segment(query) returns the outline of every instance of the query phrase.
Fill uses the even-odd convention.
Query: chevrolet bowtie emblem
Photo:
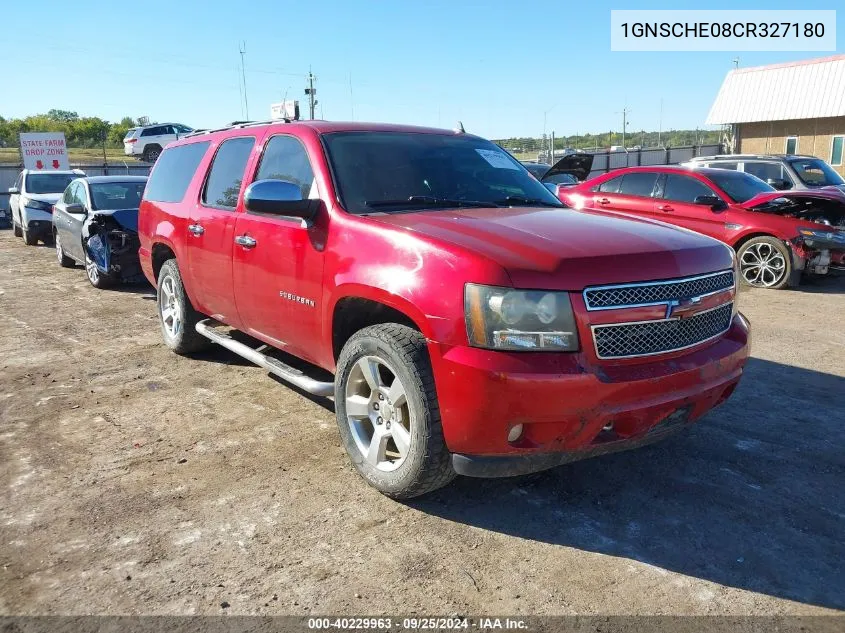
[[[666,318],[667,319],[673,318],[680,319],[686,318],[697,311],[697,307],[701,302],[702,296],[676,300],[671,300],[667,303]]]

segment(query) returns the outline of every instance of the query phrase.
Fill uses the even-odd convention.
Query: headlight
[[[46,211],[52,213],[53,205],[49,203],[36,200],[28,199],[24,198],[21,202],[23,206],[32,209]]]
[[[832,242],[840,242],[845,246],[845,232],[834,230],[827,231],[823,230],[818,230],[806,228],[799,228],[798,231],[800,236],[811,246],[814,239],[817,240],[822,240],[827,243]]]
[[[530,351],[578,351],[579,345],[575,321],[568,293],[530,290],[517,290],[506,288],[467,284],[465,288],[465,313],[468,338],[472,346],[492,349]]]

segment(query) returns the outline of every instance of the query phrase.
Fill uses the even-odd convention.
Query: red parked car
[[[775,288],[798,285],[803,274],[825,275],[831,268],[845,270],[845,194],[834,188],[810,191],[778,191],[758,178],[743,172],[711,168],[660,167],[654,166],[619,169],[558,192],[559,199],[576,208],[625,213],[681,226],[718,239],[733,247],[737,251],[742,281],[752,286]]]
[[[513,158],[491,142],[464,133],[414,127],[310,121],[243,125],[191,135],[166,147],[154,167],[139,211],[140,256],[144,273],[155,286],[163,340],[175,352],[187,355],[215,341],[311,394],[333,396],[341,440],[360,476],[380,491],[394,497],[413,497],[443,486],[457,474],[484,477],[511,475],[546,469],[573,460],[650,443],[699,418],[734,392],[748,355],[748,322],[737,313],[734,251],[715,240],[658,223],[569,210]],[[305,433],[308,420],[290,421]]]

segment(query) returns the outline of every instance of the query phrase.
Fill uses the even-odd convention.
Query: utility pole
[[[245,76],[245,67],[244,58],[246,51],[245,45],[245,41],[242,41],[239,46],[239,51],[241,59],[241,70],[243,86],[243,92],[245,112],[245,119],[249,120],[247,91]]]
[[[310,119],[314,120],[315,116],[315,106],[319,103],[316,99],[316,90],[314,87],[314,81],[316,78],[309,69],[308,82],[308,86],[305,90],[305,95],[309,97],[309,105]]]
[[[627,115],[630,110],[625,107],[622,112],[623,117],[622,138],[622,146],[624,150],[626,147],[626,139],[627,119]]]
[[[659,125],[658,140],[658,144],[657,142],[658,147],[662,146],[661,140],[662,132],[662,128],[663,106],[663,100],[661,97],[660,104],[660,114]]]

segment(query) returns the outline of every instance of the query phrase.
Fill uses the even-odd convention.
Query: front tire
[[[98,289],[104,289],[113,286],[115,283],[114,279],[110,276],[101,272],[97,265],[89,256],[87,252],[85,254],[85,267],[87,277],[92,286]]]
[[[737,252],[737,258],[739,262],[741,280],[744,285],[770,289],[781,289],[787,286],[792,272],[792,264],[791,255],[785,244],[776,238],[767,236],[759,236],[751,239],[743,244]]]
[[[37,236],[32,234],[26,227],[22,227],[22,237],[25,244],[29,246],[33,246],[37,244],[38,240]]]
[[[165,262],[160,270],[157,282],[157,304],[163,338],[166,345],[177,354],[185,355],[201,351],[208,348],[211,344],[209,340],[198,333],[195,328],[197,323],[206,317],[194,309],[184,289],[176,259],[170,259]]]
[[[13,235],[16,237],[22,237],[22,229],[20,225],[16,223],[13,218],[12,222],[13,224]]]
[[[345,345],[338,360],[335,387],[335,408],[341,439],[355,469],[372,486],[387,496],[398,499],[408,499],[428,493],[449,483],[456,476],[451,464],[451,457],[444,440],[433,374],[424,338],[419,332],[404,325],[389,323],[368,327],[354,334]]]

